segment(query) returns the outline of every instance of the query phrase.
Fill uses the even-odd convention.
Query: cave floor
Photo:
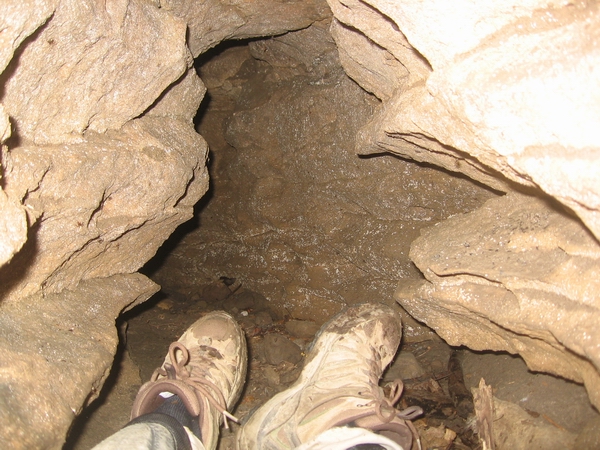
[[[222,309],[232,313],[246,333],[249,350],[248,380],[234,414],[243,421],[253,410],[293,383],[301,371],[304,353],[318,327],[314,323],[290,320],[271,311],[259,295],[241,289],[227,298],[193,301],[161,294],[125,316],[120,327],[122,342],[113,370],[99,398],[90,405],[75,423],[65,448],[78,450],[89,448],[119,429],[127,422],[132,403],[141,384],[149,379],[154,369],[161,365],[170,343],[175,340],[198,318],[213,310]],[[396,378],[404,379],[405,390],[397,407],[402,408],[417,404],[425,410],[424,416],[414,421],[423,442],[423,448],[480,449],[477,437],[467,425],[467,418],[473,414],[472,398],[468,397],[469,387],[476,385],[481,374],[493,382],[494,394],[529,399],[527,404],[520,404],[534,418],[558,429],[580,430],[595,414],[586,403],[585,391],[580,386],[545,375],[529,373],[520,358],[496,354],[479,355],[463,349],[453,349],[435,335],[424,340],[411,339],[402,343],[395,360],[384,374],[381,385]],[[222,430],[219,450],[235,449],[234,435],[238,425],[234,423],[231,431]],[[565,411],[569,418],[564,422]]]

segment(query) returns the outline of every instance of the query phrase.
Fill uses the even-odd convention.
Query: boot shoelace
[[[423,414],[423,409],[418,406],[411,406],[401,411],[395,408],[395,405],[398,401],[403,393],[404,385],[401,379],[396,379],[389,383],[390,391],[387,397],[382,388],[378,386],[379,379],[376,380],[372,379],[371,383],[374,400],[372,402],[375,408],[375,416],[383,423],[390,423],[396,418],[403,420],[410,430],[417,444],[419,450],[422,448],[418,432],[411,420]],[[378,362],[380,359],[380,352],[374,351],[375,358],[371,360],[372,368],[370,373],[372,377],[379,375]],[[382,411],[384,407],[390,410],[390,414],[386,416]]]
[[[200,376],[191,369],[186,367],[190,360],[190,354],[188,349],[180,342],[173,342],[169,348],[169,356],[172,364],[166,364],[162,367],[156,369],[152,376],[151,381],[157,381],[159,376],[165,377],[169,380],[179,380],[193,387],[199,404],[201,409],[203,397],[223,415],[225,429],[229,428],[227,420],[228,419],[238,423],[238,419],[226,410],[226,401],[219,387],[204,377]],[[194,416],[201,416],[203,411],[199,410],[197,411],[191,411]],[[179,361],[176,355],[177,351],[181,352],[182,357]]]

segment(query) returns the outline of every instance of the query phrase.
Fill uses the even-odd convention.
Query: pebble
[[[396,357],[391,366],[387,370],[384,375],[384,381],[391,381],[395,379],[407,380],[409,379],[418,378],[426,373],[412,352],[401,351]]]
[[[299,363],[302,359],[302,352],[299,346],[286,337],[278,334],[266,334],[262,343],[264,359],[267,363],[276,366],[285,361],[295,364]]]
[[[286,331],[292,336],[299,338],[308,339],[312,339],[319,330],[320,326],[314,321],[309,321],[293,319],[288,321],[285,325]]]

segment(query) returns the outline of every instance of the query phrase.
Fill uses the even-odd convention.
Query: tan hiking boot
[[[416,432],[408,419],[423,412],[418,408],[412,408],[405,416],[393,407],[401,392],[401,382],[392,390],[391,399],[385,397],[383,390],[378,383],[384,369],[393,359],[401,339],[401,321],[396,312],[390,307],[380,304],[364,304],[346,309],[322,327],[309,349],[305,365],[299,378],[293,386],[277,395],[256,411],[242,427],[237,438],[238,450],[294,449],[304,444],[303,448],[313,448],[305,445],[334,428],[346,426],[357,427],[380,433],[395,441],[400,449],[409,450]]]
[[[220,424],[224,422],[227,429],[227,419],[238,420],[226,411],[233,406],[238,399],[245,381],[247,361],[247,351],[245,338],[242,330],[232,317],[223,311],[209,313],[190,326],[177,342],[171,344],[163,365],[155,371],[150,381],[140,388],[132,409],[131,419],[154,411],[163,403],[168,395],[175,394],[181,399],[190,415],[198,418],[201,440],[207,450],[215,449],[218,440]]]

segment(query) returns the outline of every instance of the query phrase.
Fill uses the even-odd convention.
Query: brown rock
[[[0,290],[6,300],[32,294],[43,285],[46,292],[58,292],[66,288],[74,288],[80,280],[134,272],[143,265],[176,227],[192,216],[193,205],[206,190],[208,183],[205,163],[206,145],[190,125],[172,119],[155,117],[138,119],[127,124],[122,131],[100,135],[89,132],[83,142],[66,146],[24,147],[13,148],[7,156],[4,182],[7,194],[24,202],[32,222],[43,216],[33,229],[25,247],[0,274]],[[15,275],[27,270],[27,277],[22,279]]]
[[[220,192],[202,212],[201,227],[185,237],[156,276],[165,289],[193,289],[198,280],[219,278],[224,272],[240,279],[245,287],[265,296],[271,309],[280,315],[322,323],[349,303],[363,302],[372,299],[392,303],[396,280],[419,276],[408,256],[408,246],[420,228],[457,212],[469,211],[493,195],[468,182],[430,168],[420,167],[393,157],[359,158],[353,153],[355,132],[367,122],[379,102],[361,89],[341,71],[334,42],[325,33],[321,22],[305,30],[251,44],[250,53],[260,58],[240,62],[243,51],[236,48],[222,53],[237,71],[225,68],[217,55],[206,64],[213,102],[208,107],[221,121],[210,119],[199,128],[209,141],[214,156],[212,178],[215,192]],[[243,83],[233,101],[234,89],[225,88]],[[223,141],[223,128],[228,142]]]
[[[299,320],[292,319],[285,323],[285,329],[291,336],[299,338],[308,339],[312,339],[320,329],[320,325],[313,321]]]
[[[230,39],[243,39],[282,34],[288,31],[306,28],[312,23],[330,16],[330,12],[324,0],[307,0],[299,2],[291,2],[283,0],[268,1],[264,0],[248,2],[243,0],[235,0],[224,3],[217,0],[204,1],[200,3],[194,0],[161,0],[161,7],[187,22],[189,30],[189,47],[192,53],[196,57],[222,41]]]
[[[2,30],[2,34],[0,38],[0,74],[6,67],[12,58],[15,51],[24,40],[29,36],[51,16],[59,2],[58,0],[24,0],[17,2],[7,2],[3,5],[0,20]]]
[[[477,350],[491,349],[519,353],[532,370],[549,372],[585,384],[593,404],[600,405],[600,355],[598,351],[600,306],[597,294],[600,290],[600,246],[579,222],[539,199],[514,194],[488,201],[481,209],[469,214],[454,217],[427,230],[413,244],[410,256],[428,279],[408,292],[400,288],[397,293],[398,300],[409,313],[433,328],[451,345],[465,345]]]
[[[0,363],[3,369],[0,373],[0,417],[1,423],[0,440],[5,448],[61,448],[71,422],[84,406],[96,398],[110,370],[118,340],[115,324],[116,317],[124,310],[144,301],[158,290],[158,286],[139,273],[85,281],[73,290],[43,296],[39,293],[18,302],[3,303],[0,312]]]
[[[0,210],[2,213],[0,216],[0,264],[4,264],[10,261],[14,254],[18,252],[26,241],[27,235],[27,224],[25,211],[19,203],[9,198],[4,191],[0,188]]]
[[[4,86],[3,102],[8,113],[16,121],[19,137],[41,144],[81,140],[81,135],[86,129],[100,132],[119,128],[128,121],[143,113],[167,87],[183,75],[188,66],[185,23],[147,1],[135,0],[120,0],[101,7],[92,0],[67,0],[60,2],[51,20],[20,53],[17,66],[7,71],[9,77]]]
[[[375,0],[366,5],[362,2],[329,0],[335,20],[352,28],[348,31],[335,25],[333,29],[347,72],[361,85],[385,101],[379,113],[361,133],[357,148],[358,153],[390,151],[409,158],[439,165],[451,171],[460,172],[500,190],[508,191],[511,181],[541,189],[575,211],[596,237],[600,237],[600,191],[598,145],[600,138],[600,92],[596,74],[588,68],[598,66],[600,52],[595,44],[600,28],[600,12],[591,4],[555,4],[544,0],[503,2],[480,1],[475,9],[469,0],[445,4],[436,0],[391,2]],[[404,69],[405,77],[393,78],[388,68],[399,63]],[[382,50],[366,51],[372,42]],[[404,54],[397,52],[399,42],[403,42]]]
[[[285,361],[295,364],[299,363],[302,358],[302,352],[299,346],[285,336],[277,334],[266,334],[263,343],[263,350],[266,363],[276,366]]]

